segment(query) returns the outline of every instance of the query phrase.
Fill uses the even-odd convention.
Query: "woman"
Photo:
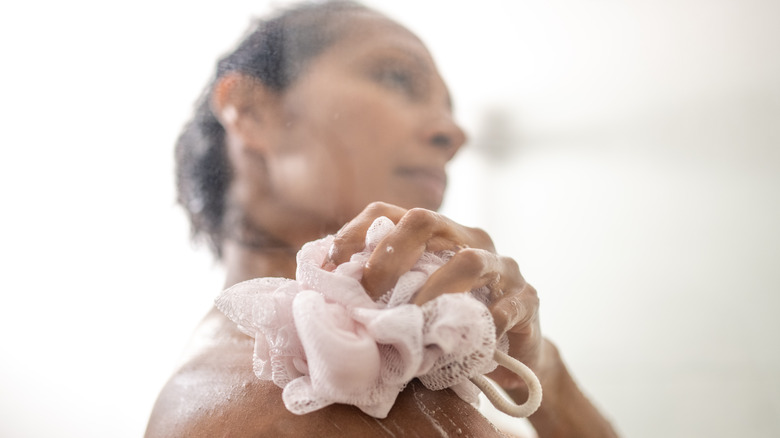
[[[453,249],[457,254],[428,280],[419,294],[432,298],[454,288],[461,290],[487,285],[501,291],[490,305],[498,333],[509,335],[511,355],[534,369],[545,390],[543,406],[530,419],[540,436],[612,436],[612,429],[575,386],[554,346],[540,337],[536,291],[524,281],[513,260],[496,255],[490,238],[483,231],[462,226],[434,212],[441,204],[446,182],[445,166],[465,141],[465,135],[453,119],[449,93],[426,48],[411,32],[389,19],[354,3],[334,2],[298,6],[258,25],[233,52],[219,63],[216,77],[202,98],[193,121],[186,127],[177,146],[179,200],[189,213],[195,236],[206,238],[227,271],[226,287],[255,277],[295,277],[296,253],[304,243],[336,233],[336,242],[325,264],[336,267],[362,248],[366,230],[375,218],[385,215],[398,225],[371,256],[361,283],[374,298],[388,290],[425,250]],[[302,416],[292,415],[282,403],[281,388],[252,374],[253,341],[218,311],[210,312],[195,333],[189,357],[164,388],[151,416],[146,436],[438,436],[443,435],[501,436],[494,426],[450,390],[429,391],[414,380],[405,388],[385,420],[367,416],[352,406],[336,404]],[[490,375],[520,403],[525,398],[525,386],[519,378],[498,372]]]

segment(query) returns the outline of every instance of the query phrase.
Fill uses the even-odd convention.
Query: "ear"
[[[228,134],[230,143],[237,144],[247,148],[264,151],[269,147],[271,140],[271,128],[277,116],[276,105],[278,98],[278,94],[271,90],[260,81],[250,76],[233,72],[219,78],[213,89],[211,102],[212,110]]]

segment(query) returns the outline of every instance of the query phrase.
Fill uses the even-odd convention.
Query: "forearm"
[[[542,358],[536,371],[543,388],[543,397],[541,406],[529,419],[536,430],[540,438],[588,437],[617,437],[616,433],[610,424],[584,395],[579,388],[561,359],[556,347],[545,339]],[[527,397],[527,392],[523,387],[508,391],[509,395],[518,402],[524,401]]]

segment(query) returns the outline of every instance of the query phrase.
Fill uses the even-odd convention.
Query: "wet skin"
[[[333,405],[305,415],[297,416],[286,410],[282,401],[281,389],[269,381],[261,381],[252,373],[251,362],[254,340],[234,329],[235,325],[216,310],[208,315],[196,332],[192,342],[192,356],[167,384],[157,402],[147,430],[147,437],[216,437],[220,436],[243,437],[342,437],[346,436],[367,437],[436,437],[440,436],[487,437],[499,437],[504,436],[473,407],[463,401],[451,391],[429,391],[415,380],[401,393],[386,419],[377,419],[363,413],[355,407],[346,405]]]

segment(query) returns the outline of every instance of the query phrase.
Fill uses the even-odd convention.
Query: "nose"
[[[450,111],[446,110],[434,115],[430,121],[425,134],[425,143],[442,151],[447,154],[447,160],[450,160],[466,141],[467,137],[465,133],[459,125],[455,121]]]

